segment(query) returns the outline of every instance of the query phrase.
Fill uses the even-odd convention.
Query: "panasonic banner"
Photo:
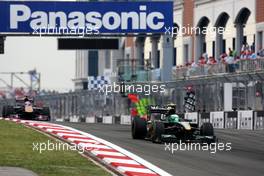
[[[4,2],[0,2],[0,33],[27,33],[31,34],[40,29],[63,29],[67,30],[74,29],[86,29],[98,31],[100,33],[162,33],[166,31],[164,27],[171,27],[173,24],[173,2],[94,2],[43,2],[22,1],[24,2],[12,1],[6,1]]]

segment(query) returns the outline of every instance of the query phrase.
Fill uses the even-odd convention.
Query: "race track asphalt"
[[[264,176],[264,131],[234,130],[227,129],[223,130],[215,130],[216,134],[219,139],[219,142],[228,143],[230,142],[232,149],[229,151],[218,151],[214,154],[209,151],[174,151],[174,153],[168,150],[165,151],[165,144],[154,144],[150,141],[140,140],[133,140],[131,136],[130,126],[124,125],[91,124],[83,123],[78,123],[60,122],[60,124],[72,127],[82,131],[87,132],[101,138],[113,143],[128,150],[166,171],[175,176],[254,176]]]

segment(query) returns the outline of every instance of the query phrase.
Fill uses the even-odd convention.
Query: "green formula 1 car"
[[[211,123],[203,123],[199,128],[197,124],[190,123],[190,121],[179,117],[175,112],[175,106],[168,105],[164,107],[158,106],[149,106],[148,111],[148,115],[144,118],[137,116],[133,117],[132,122],[132,135],[133,139],[146,139],[150,140],[155,143],[160,143],[166,141],[171,141],[194,142],[211,143],[216,141],[216,137],[214,134],[214,129]]]

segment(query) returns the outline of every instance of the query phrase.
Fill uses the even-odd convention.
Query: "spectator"
[[[206,60],[205,57],[201,56],[203,57],[200,57],[199,61],[199,65],[202,66],[206,64]]]
[[[255,52],[255,42],[254,40],[250,48],[252,52]]]
[[[224,63],[225,63],[225,59],[228,55],[225,53],[224,53],[220,55],[221,62]]]
[[[237,51],[235,50],[233,50],[232,55],[235,59],[237,56]]]
[[[208,54],[207,53],[203,53],[202,57],[205,58],[205,61],[209,60],[208,59]]]
[[[244,42],[246,43],[242,45],[241,52],[248,50],[250,50],[250,48],[247,42]]]
[[[217,63],[216,59],[213,57],[209,57],[208,61],[207,62],[208,65],[213,65]]]
[[[195,61],[192,61],[190,71],[193,75],[197,70],[198,68],[198,66]]]
[[[214,73],[218,71],[214,69],[216,68],[215,65],[216,63],[217,65],[217,62],[215,58],[213,57],[209,57],[207,64],[208,66],[208,74],[214,74]]]
[[[240,58],[243,59],[250,59],[251,53],[249,50],[244,50],[246,51],[242,51],[241,54]]]
[[[246,57],[246,52],[244,51],[242,51],[240,57],[240,59],[246,59],[247,55]]]
[[[225,62],[227,65],[227,71],[230,72],[235,72],[235,59],[234,61],[235,56],[234,58],[232,54],[234,52],[230,52],[231,54],[225,58]]]
[[[229,64],[233,64],[234,62],[234,57],[230,56],[226,57],[225,58],[225,63]]]
[[[257,56],[255,52],[251,51],[249,57],[249,59],[257,59]]]
[[[232,52],[231,48],[229,48],[229,52],[228,56],[232,57],[233,55],[233,50]]]
[[[259,58],[260,57],[264,57],[264,49],[260,49],[262,50],[259,50],[257,54]]]
[[[192,61],[191,67],[193,68],[197,68],[198,66],[195,61]]]

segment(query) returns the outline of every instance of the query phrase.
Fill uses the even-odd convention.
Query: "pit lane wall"
[[[226,128],[227,129],[235,129],[256,130],[263,130],[264,128],[264,111],[240,110],[242,111],[226,111],[206,112],[199,113],[197,112],[187,113],[180,115],[182,116],[186,119],[189,119],[192,123],[196,123],[200,126],[204,123],[208,122],[212,123],[213,127],[215,128],[222,129]]]
[[[198,126],[200,126],[204,123],[208,122],[212,123],[213,127],[217,129],[233,129],[256,130],[264,130],[264,111],[255,111],[249,110],[251,111],[230,111],[226,112],[222,111],[210,112],[205,112],[201,113],[195,112],[180,114],[179,113],[180,117],[190,120],[192,124],[193,123],[198,124]],[[86,117],[85,122],[88,123],[117,124],[128,125],[130,125],[132,120],[130,116],[128,115],[123,115],[119,116],[94,116]],[[76,117],[72,117],[68,120],[71,122],[82,122],[80,118]]]

